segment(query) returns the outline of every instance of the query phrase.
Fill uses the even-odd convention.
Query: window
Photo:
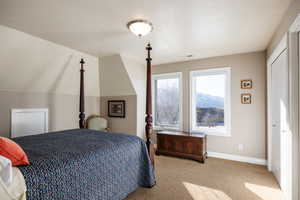
[[[218,69],[214,69],[193,71],[190,72],[191,88],[191,131],[198,132],[203,132],[209,135],[230,136],[230,72],[230,68],[222,68]]]
[[[157,75],[153,75],[153,101],[154,105],[153,110],[154,116],[153,114],[154,126],[155,128],[170,129],[181,129],[181,110],[182,112],[181,105],[181,73],[177,73],[161,74]]]

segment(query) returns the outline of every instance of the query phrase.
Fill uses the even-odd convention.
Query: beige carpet
[[[194,161],[162,156],[158,156],[156,159],[156,175],[157,185],[150,189],[140,188],[125,199],[128,200],[283,200],[283,196],[273,175],[267,171],[267,167],[237,162],[213,158],[209,158],[204,165]]]

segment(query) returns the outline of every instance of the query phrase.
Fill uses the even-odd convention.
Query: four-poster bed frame
[[[152,141],[152,120],[153,122],[152,113],[152,96],[151,75],[151,60],[152,62],[151,53],[152,48],[149,42],[146,48],[147,52],[147,59],[146,57],[147,65],[147,69],[146,90],[146,115],[145,119],[146,125],[145,124],[146,143],[149,156],[152,163],[154,166],[154,147]],[[85,117],[84,86],[84,65],[85,63],[83,59],[81,59],[80,64],[81,64],[80,75],[80,90],[79,115],[79,128],[83,129],[84,127],[85,129]]]
[[[47,199],[51,193],[51,199],[60,199],[64,200],[73,199],[84,199],[88,200],[97,199],[107,200],[112,199],[123,199],[139,187],[151,188],[155,185],[154,164],[154,154],[153,145],[151,141],[152,131],[151,90],[151,59],[150,55],[151,47],[149,43],[146,49],[148,54],[147,57],[147,94],[146,117],[145,119],[146,143],[140,138],[132,135],[119,133],[109,134],[94,130],[86,129],[84,93],[84,66],[85,62],[81,58],[80,79],[79,124],[80,129],[76,129],[53,132],[31,136],[20,137],[14,138],[14,141],[19,144],[27,155],[30,161],[30,165],[26,166],[17,166],[25,181],[26,193],[24,193],[27,199]],[[112,171],[116,172],[119,176],[111,176]]]

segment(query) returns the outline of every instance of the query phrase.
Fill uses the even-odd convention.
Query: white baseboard
[[[249,163],[253,164],[262,165],[267,165],[267,161],[264,159],[257,158],[253,157],[240,156],[240,155],[227,154],[214,152],[207,152],[208,156],[208,157],[212,157],[219,158],[223,159],[236,161]]]

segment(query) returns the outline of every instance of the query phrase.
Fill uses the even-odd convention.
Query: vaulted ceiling
[[[145,59],[145,45],[149,40],[153,46],[153,60],[155,64],[231,54],[263,50],[266,48],[274,32],[291,0],[46,0],[0,0],[0,24],[26,32],[38,37],[58,43],[96,56],[106,56],[116,54],[128,54],[140,61]],[[137,38],[126,29],[126,22],[137,18],[142,18],[150,20],[154,26],[153,32],[142,39]],[[193,58],[186,58],[188,54],[193,54]]]

